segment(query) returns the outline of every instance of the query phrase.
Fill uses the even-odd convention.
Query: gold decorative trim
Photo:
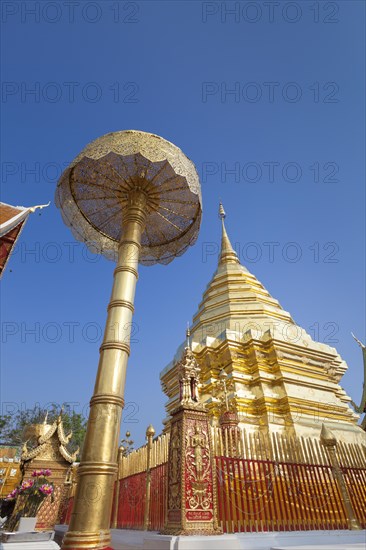
[[[84,476],[92,474],[101,474],[111,476],[116,476],[118,469],[118,465],[115,463],[97,462],[93,462],[84,462],[79,465],[78,470],[78,476]]]
[[[119,395],[106,393],[107,394],[98,394],[92,397],[90,401],[90,406],[101,404],[106,404],[120,406],[118,407],[124,408],[125,400],[120,396]]]
[[[114,271],[114,275],[121,272],[128,272],[132,273],[138,280],[139,275],[137,270],[129,266],[117,266]]]
[[[130,354],[130,346],[127,344],[121,342],[117,342],[116,341],[112,342],[107,342],[103,343],[100,347],[100,352],[103,351],[111,349],[113,350],[117,349],[126,352],[129,356]]]
[[[129,301],[114,299],[116,300],[111,300],[107,308],[107,312],[108,311],[112,308],[117,307],[125,307],[131,311],[133,314],[134,312],[134,305],[130,302]]]

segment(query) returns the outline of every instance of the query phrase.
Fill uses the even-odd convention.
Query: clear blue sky
[[[178,145],[195,162],[202,181],[203,217],[198,244],[168,266],[142,267],[136,296],[135,332],[127,378],[126,401],[128,405],[122,429],[129,429],[139,445],[150,422],[159,434],[165,399],[160,388],[159,373],[173,357],[217,264],[217,255],[211,253],[221,237],[217,210],[220,197],[227,212],[227,230],[239,248],[242,261],[293,316],[315,339],[335,345],[350,367],[342,383],[355,400],[360,401],[362,378],[361,352],[350,336],[351,331],[365,341],[365,174],[364,43],[365,5],[362,1],[317,2],[307,1],[269,3],[263,2],[120,2],[105,0],[101,2],[2,2],[2,138],[2,201],[17,205],[33,205],[53,201],[49,208],[30,217],[2,281],[2,336],[1,403],[25,404],[74,402],[76,411],[84,410],[92,393],[114,264],[102,258],[93,256],[74,240],[53,202],[56,183],[62,168],[91,140],[112,130],[135,129],[154,132]]]

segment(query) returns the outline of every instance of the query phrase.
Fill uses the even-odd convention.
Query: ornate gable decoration
[[[72,436],[72,432],[65,436],[61,413],[52,425],[42,424],[44,425],[33,426],[35,432],[39,432],[38,428],[43,427],[42,432],[38,437],[36,446],[29,450],[25,441],[22,450],[21,461],[24,462],[37,458],[39,460],[54,460],[58,461],[62,458],[68,462],[71,463],[75,462],[80,449],[77,449],[73,454],[68,451],[67,446]]]

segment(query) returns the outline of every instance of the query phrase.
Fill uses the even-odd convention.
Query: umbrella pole
[[[114,487],[117,471],[117,456],[124,391],[128,358],[130,350],[130,338],[135,290],[138,277],[138,264],[141,245],[141,236],[145,226],[147,197],[143,191],[136,189],[129,194],[127,209],[124,213],[123,228],[123,236],[119,246],[117,267],[114,272],[114,279],[103,341],[100,350],[100,356],[93,397],[90,402],[90,409],[85,442],[80,465],[78,469],[78,480],[73,511],[68,532],[63,539],[62,550],[97,549],[110,549],[111,540],[110,525]]]

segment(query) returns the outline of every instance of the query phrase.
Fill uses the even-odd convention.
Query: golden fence
[[[249,433],[243,428],[236,427],[223,430],[219,427],[212,428],[213,450],[213,455],[256,460],[267,460],[324,465],[330,465],[329,455],[320,441],[314,438],[307,438],[277,433],[268,434],[263,432],[255,432]],[[336,445],[338,460],[343,467],[366,468],[366,446],[339,442]]]
[[[366,446],[336,442],[330,450],[317,439],[292,436],[279,433],[250,432],[236,427],[225,428],[216,427],[212,429],[213,457],[213,468],[215,473],[217,496],[217,522],[224,532],[279,531],[366,528]],[[115,527],[135,529],[162,529],[165,525],[168,487],[167,468],[169,448],[169,434],[164,434],[154,439],[151,447],[150,462],[151,492],[146,489],[148,449],[146,445],[120,458],[118,490],[115,494],[114,515]],[[149,512],[145,518],[146,500],[150,500]],[[65,523],[71,512],[70,503]]]
[[[306,438],[278,433],[248,432],[243,428],[223,430],[219,427],[212,428],[213,455],[255,460],[271,460],[285,462],[319,465],[331,465],[327,451],[320,441],[314,438]],[[342,468],[366,468],[366,446],[339,442],[336,447],[338,459]],[[146,471],[147,457],[147,445],[145,445],[122,457],[121,479],[141,472]],[[168,461],[169,443],[169,432],[154,438],[151,452],[150,467],[153,468]]]
[[[128,477],[138,473],[146,471],[148,449],[147,444],[138,449],[134,450],[126,456],[122,456],[120,467],[120,479]],[[154,468],[168,461],[169,443],[169,434],[163,434],[153,440],[150,461],[150,469]]]
[[[335,463],[327,450],[318,440],[275,433],[269,435],[261,432],[251,433],[235,427],[223,430],[219,428],[213,428],[213,442],[216,472],[218,511],[218,520],[224,532],[257,531],[283,531],[325,529],[347,529],[356,526],[366,528],[366,446],[338,443],[335,447]],[[350,500],[354,515],[348,513],[346,500]]]

